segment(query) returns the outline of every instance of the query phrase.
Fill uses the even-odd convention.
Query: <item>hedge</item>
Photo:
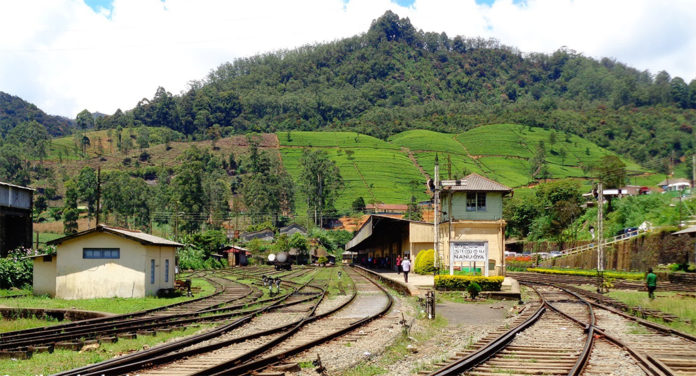
[[[570,269],[566,270],[553,269],[539,268],[528,268],[527,271],[532,272],[547,274],[566,275],[573,275],[582,276],[595,277],[597,274],[596,270],[574,270]],[[603,275],[606,277],[619,279],[638,280],[643,280],[645,277],[645,273],[633,272],[604,271]]]
[[[504,277],[500,276],[489,277],[481,276],[443,275],[435,276],[435,286],[437,289],[456,290],[466,290],[470,282],[475,282],[481,287],[483,291],[500,291]]]
[[[435,271],[434,264],[434,249],[429,249],[427,250],[423,250],[418,253],[415,260],[413,269],[415,273],[420,274],[429,274]]]

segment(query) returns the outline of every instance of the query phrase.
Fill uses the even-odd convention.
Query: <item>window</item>
[[[167,283],[169,282],[169,275],[168,277],[169,269],[169,260],[167,259],[165,259],[164,280],[166,284]]]
[[[466,205],[466,211],[472,212],[477,211],[486,211],[486,192],[467,192]]]
[[[151,259],[150,268],[150,283],[153,284],[155,283],[155,260],[153,259]]]
[[[476,201],[477,203],[476,196],[477,196],[475,192],[467,192],[466,205],[466,211],[476,211]]]
[[[83,248],[83,259],[120,259],[120,248]]]
[[[477,195],[477,211],[486,211],[486,193],[484,192],[478,192]]]

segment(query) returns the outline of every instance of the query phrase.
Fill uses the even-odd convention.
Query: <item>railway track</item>
[[[199,345],[224,335],[229,332],[242,327],[258,316],[280,309],[292,306],[316,299],[319,294],[315,293],[296,297],[293,293],[304,288],[317,290],[317,287],[311,286],[308,282],[298,288],[294,288],[292,292],[273,299],[267,299],[265,304],[258,308],[245,310],[233,321],[203,333],[187,337],[148,349],[83,367],[58,373],[53,376],[66,375],[108,375],[127,374],[129,370],[140,369],[157,362],[171,361],[185,355],[181,350],[190,347],[188,354],[202,353],[214,348],[216,344],[208,347]]]
[[[189,340],[181,346],[169,346],[166,352],[143,354],[134,359],[132,356],[61,373],[57,375],[119,375],[136,372],[141,375],[240,375],[269,368],[286,358],[350,332],[387,312],[392,304],[392,297],[376,283],[352,270],[345,270],[355,283],[349,286],[351,293],[342,298],[324,299],[327,281],[315,280],[298,288],[298,292],[287,300],[297,300],[297,304],[280,307],[275,312],[249,319],[247,325],[239,326],[220,335],[201,340]],[[320,297],[302,295],[304,289],[316,288],[317,284],[325,289]]]
[[[6,355],[22,358],[28,357],[35,351],[51,351],[56,348],[79,350],[83,345],[98,342],[114,342],[121,338],[133,338],[138,335],[153,335],[159,332],[167,332],[202,322],[213,322],[233,319],[252,311],[248,306],[252,304],[272,304],[285,296],[259,300],[264,294],[259,288],[238,283],[225,278],[209,276],[208,280],[216,286],[216,292],[210,296],[164,307],[135,313],[69,323],[55,326],[30,329],[21,331],[2,333],[0,337],[0,351]]]
[[[693,337],[627,315],[611,307],[588,301],[575,292],[560,286],[538,284],[533,287],[542,301],[538,307],[530,309],[516,320],[516,325],[509,331],[500,331],[492,333],[469,351],[457,354],[459,358],[451,361],[429,375],[525,375],[536,374],[551,375],[577,375],[594,376],[614,374],[619,366],[620,374],[636,376],[696,375],[696,342]]]

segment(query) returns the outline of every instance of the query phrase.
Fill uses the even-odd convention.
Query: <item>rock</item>
[[[101,344],[97,343],[91,343],[86,345],[85,345],[81,348],[79,352],[82,353],[88,351],[93,351],[99,348]]]

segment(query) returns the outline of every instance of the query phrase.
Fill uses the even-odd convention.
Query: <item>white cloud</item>
[[[403,17],[409,17],[416,28],[456,35],[492,37],[526,52],[552,52],[563,45],[592,57],[613,57],[640,70],[648,69],[653,73],[663,69],[688,81],[696,77],[696,11],[690,0],[662,2],[650,0],[529,0],[519,3],[508,0],[499,0],[491,6],[479,5],[473,0],[416,0],[412,6],[403,8],[388,0],[305,0],[297,1],[264,0],[246,1],[206,0],[114,0],[112,12],[95,12],[80,0],[9,0],[0,2],[0,52],[0,90],[23,97],[48,112],[73,117],[82,109],[112,113],[118,108],[130,109],[143,97],[151,97],[159,85],[175,93],[186,89],[187,82],[202,78],[219,64],[241,57],[286,48],[339,39],[367,31],[371,21],[390,9]]]

